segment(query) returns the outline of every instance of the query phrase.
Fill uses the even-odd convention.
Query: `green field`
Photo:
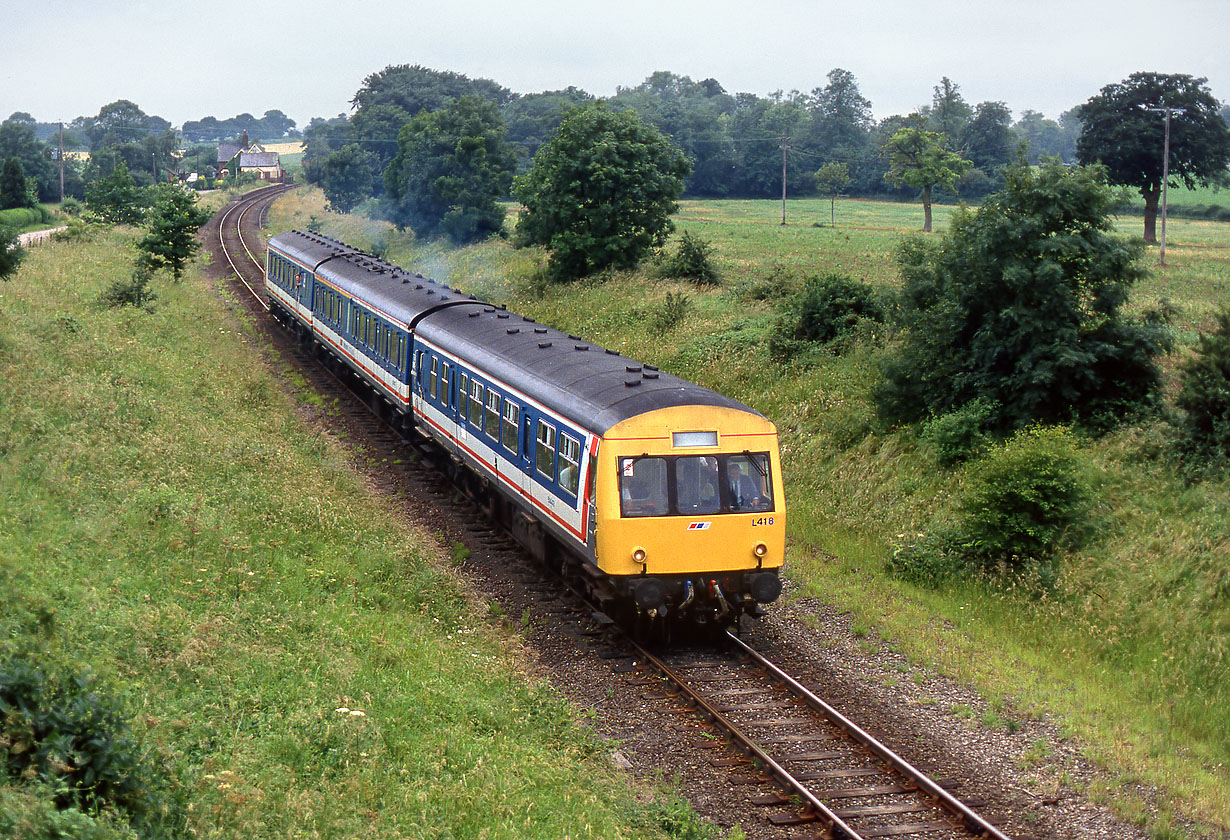
[[[710,835],[677,799],[639,790],[611,764],[609,752],[550,686],[526,671],[516,634],[487,623],[487,606],[452,580],[451,549],[425,528],[406,521],[397,500],[366,483],[351,452],[314,419],[322,405],[277,358],[265,365],[221,292],[193,271],[178,285],[160,278],[154,311],[99,308],[99,291],[132,272],[131,231],[111,231],[90,242],[53,243],[34,248],[13,278],[0,286],[0,696],[12,686],[4,675],[16,657],[67,680],[91,670],[99,680],[91,688],[119,701],[141,750],[168,791],[166,830],[141,837],[262,838],[645,838]],[[0,777],[0,837],[126,840],[132,837],[122,816],[55,810],[56,788],[22,784]],[[3,715],[0,732],[7,757],[30,750],[17,716]],[[78,758],[59,747],[52,755],[69,777]]]
[[[780,202],[687,201],[677,216],[679,227],[712,242],[725,282],[713,290],[653,279],[645,272],[618,274],[565,287],[544,287],[535,277],[542,255],[496,242],[455,250],[397,234],[379,222],[325,214],[319,193],[309,192],[282,200],[272,219],[273,231],[305,225],[312,214],[324,220],[324,231],[362,247],[382,246],[390,260],[738,397],[773,418],[782,434],[790,515],[789,567],[803,594],[831,602],[909,657],[974,686],[1009,717],[1047,716],[1080,741],[1104,774],[1085,791],[1163,838],[1183,836],[1170,827],[1183,813],[1203,822],[1213,837],[1230,827],[1230,602],[1228,598],[1230,481],[1185,486],[1166,457],[1166,427],[1159,418],[1083,444],[1083,456],[1097,477],[1096,539],[1086,550],[1064,557],[1061,580],[1042,600],[972,584],[932,592],[887,577],[884,564],[896,543],[944,523],[964,479],[963,471],[940,468],[912,429],[878,434],[868,397],[881,342],[867,334],[842,356],[820,354],[807,365],[777,366],[764,349],[778,298],[799,286],[806,275],[840,271],[889,289],[899,282],[892,255],[896,244],[921,226],[921,206],[865,201],[840,201],[831,227],[828,201],[791,201],[782,227]],[[1138,312],[1167,300],[1175,311],[1176,350],[1164,363],[1171,373],[1219,308],[1230,305],[1230,224],[1175,219],[1168,228],[1167,269],[1158,268],[1155,247],[1143,259],[1152,270],[1131,305]],[[690,311],[682,324],[662,336],[648,328],[670,291],[688,295]],[[1139,236],[1142,221],[1135,215],[1117,220],[1125,236]],[[936,227],[942,231],[951,210],[936,208]]]

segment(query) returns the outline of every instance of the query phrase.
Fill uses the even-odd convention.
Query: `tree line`
[[[1035,111],[1026,111],[1015,123],[1005,102],[966,103],[957,84],[946,77],[935,87],[932,102],[911,115],[875,120],[852,72],[838,68],[829,72],[826,84],[807,93],[730,94],[714,79],[699,81],[666,71],[655,72],[638,86],[618,89],[606,102],[615,110],[631,110],[670,139],[692,162],[684,194],[700,197],[764,198],[781,195],[783,150],[786,157],[786,188],[789,195],[816,194],[815,171],[829,162],[845,162],[850,178],[845,190],[850,194],[913,196],[917,191],[885,181],[889,166],[881,148],[905,124],[943,133],[947,147],[969,159],[973,165],[956,186],[964,195],[981,196],[1003,184],[1003,171],[1023,143],[1031,160],[1053,156],[1072,162],[1080,126],[1069,111],[1054,121]],[[368,197],[381,195],[381,176],[396,154],[398,131],[420,112],[438,110],[464,94],[490,99],[497,107],[521,174],[527,171],[535,153],[556,130],[568,109],[595,101],[595,97],[576,87],[518,96],[492,80],[401,64],[369,75],[351,101],[354,113],[329,119],[315,118],[304,130],[306,176],[346,200],[365,191],[355,167],[361,162],[371,173]]]

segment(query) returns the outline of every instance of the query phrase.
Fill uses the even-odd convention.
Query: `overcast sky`
[[[831,68],[851,70],[878,119],[929,104],[933,88],[944,75],[956,82],[967,102],[1004,101],[1017,117],[1028,108],[1053,118],[1139,69],[1207,77],[1214,97],[1230,100],[1230,4],[1225,0],[792,0],[456,0],[436,3],[419,0],[127,0],[0,0],[0,119],[23,110],[42,122],[96,115],[104,104],[125,98],[173,123],[281,109],[304,128],[312,117],[342,114],[365,77],[390,65],[413,64],[492,79],[520,94],[577,86],[597,96],[613,96],[618,86],[634,87],[657,69],[719,82],[727,91],[759,94],[822,87]]]

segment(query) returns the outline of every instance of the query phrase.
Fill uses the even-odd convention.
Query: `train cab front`
[[[776,600],[781,591],[779,572],[784,560],[785,510],[775,427],[759,414],[727,408],[693,406],[660,410],[622,422],[605,435],[600,449],[597,482],[596,556],[599,569],[607,575],[620,600],[639,616],[685,624],[731,625],[743,614],[759,614],[760,606]]]

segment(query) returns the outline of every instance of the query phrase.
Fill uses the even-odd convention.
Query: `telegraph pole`
[[[1160,266],[1165,267],[1167,203],[1169,152],[1171,113],[1181,115],[1185,113],[1185,109],[1181,108],[1161,107],[1154,107],[1146,109],[1151,112],[1160,112],[1164,114],[1165,121],[1164,138],[1163,173],[1161,219],[1160,258]]]
[[[786,183],[787,177],[787,145],[790,139],[789,137],[781,137],[782,163],[782,218],[781,225],[786,226],[786,207],[787,187]]]
[[[59,168],[60,190],[60,202],[63,203],[65,196],[64,150],[63,145],[63,122],[59,121],[59,145],[58,154]]]

